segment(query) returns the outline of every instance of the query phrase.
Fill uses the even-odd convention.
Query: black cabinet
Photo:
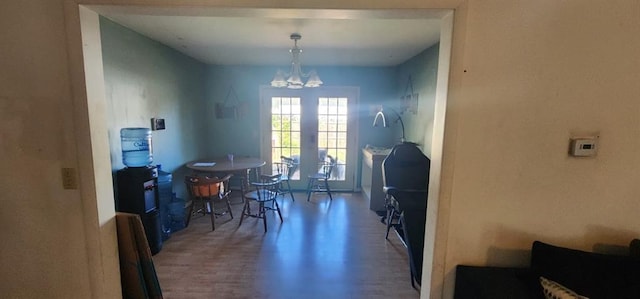
[[[161,225],[159,217],[159,197],[157,176],[158,178],[158,172],[156,166],[148,166],[146,167],[127,167],[117,171],[116,178],[117,189],[116,196],[116,210],[120,212],[134,213],[139,215],[143,224],[151,252],[154,255],[160,251],[162,246],[162,234]]]

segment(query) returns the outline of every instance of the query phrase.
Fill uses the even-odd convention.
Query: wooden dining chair
[[[245,217],[263,218],[264,231],[267,232],[267,227],[266,210],[275,210],[277,212],[282,224],[283,220],[279,206],[277,202],[278,188],[281,182],[281,175],[277,174],[271,175],[261,175],[259,181],[250,183],[251,187],[255,189],[244,194],[245,201],[239,225],[241,225]],[[251,209],[251,202],[258,202],[258,210],[256,214],[252,214]],[[271,203],[271,206],[266,205]]]
[[[328,182],[330,179],[333,171],[336,166],[336,160],[331,155],[327,155],[326,161],[321,161],[319,165],[319,169],[317,173],[308,176],[307,193],[307,201],[310,201],[311,194],[317,192],[326,192],[332,201],[332,196],[329,184]]]
[[[290,184],[290,180],[292,179],[293,174],[297,171],[299,164],[295,159],[285,156],[281,156],[281,162],[277,163],[274,163],[276,169],[276,173],[281,175],[281,182],[279,188],[279,194],[283,195],[290,194],[292,201],[296,201],[295,200],[292,189]]]
[[[190,197],[192,201],[187,219],[187,226],[190,221],[193,214],[195,213],[210,214],[211,218],[212,231],[215,231],[215,220],[216,216],[220,216],[228,213],[230,215],[230,219],[233,219],[233,215],[230,204],[229,197],[231,191],[229,187],[229,179],[233,176],[230,174],[220,179],[216,177],[211,178],[203,176],[185,176],[185,184]],[[214,202],[224,202],[226,206],[225,210],[216,209]]]

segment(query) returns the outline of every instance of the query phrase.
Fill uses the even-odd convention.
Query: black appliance
[[[382,170],[384,189],[387,195],[387,236],[391,226],[395,227],[408,251],[412,286],[415,288],[415,282],[420,284],[422,277],[422,273],[424,242],[430,166],[430,160],[414,143],[405,142],[395,145],[382,163]],[[396,218],[399,223],[391,224]]]
[[[127,167],[116,172],[117,181],[116,210],[120,212],[134,213],[139,215],[143,224],[150,250],[153,255],[157,254],[162,248],[162,235],[161,224],[159,214],[158,169],[154,166],[148,166],[144,167]]]

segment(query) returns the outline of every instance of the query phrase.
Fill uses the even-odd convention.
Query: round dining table
[[[219,176],[223,176],[227,174],[232,174],[242,179],[242,187],[244,190],[248,190],[248,185],[250,181],[249,177],[251,169],[255,169],[257,176],[260,172],[260,168],[267,163],[262,159],[254,157],[233,157],[233,159],[229,159],[228,157],[221,158],[205,159],[193,161],[186,164],[186,167],[197,172],[210,174]]]

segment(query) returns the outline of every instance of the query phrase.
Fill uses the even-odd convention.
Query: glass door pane
[[[277,163],[281,161],[282,156],[288,157],[298,161],[300,160],[301,146],[301,109],[299,97],[271,97],[271,157],[272,173],[277,172]],[[292,176],[292,180],[300,180],[300,175],[299,171],[295,171]]]
[[[344,170],[347,162],[348,111],[348,99],[344,97],[334,98],[320,97],[318,100],[318,156],[319,162],[329,162],[333,160],[337,163],[331,175],[331,180],[345,181],[345,174]]]

